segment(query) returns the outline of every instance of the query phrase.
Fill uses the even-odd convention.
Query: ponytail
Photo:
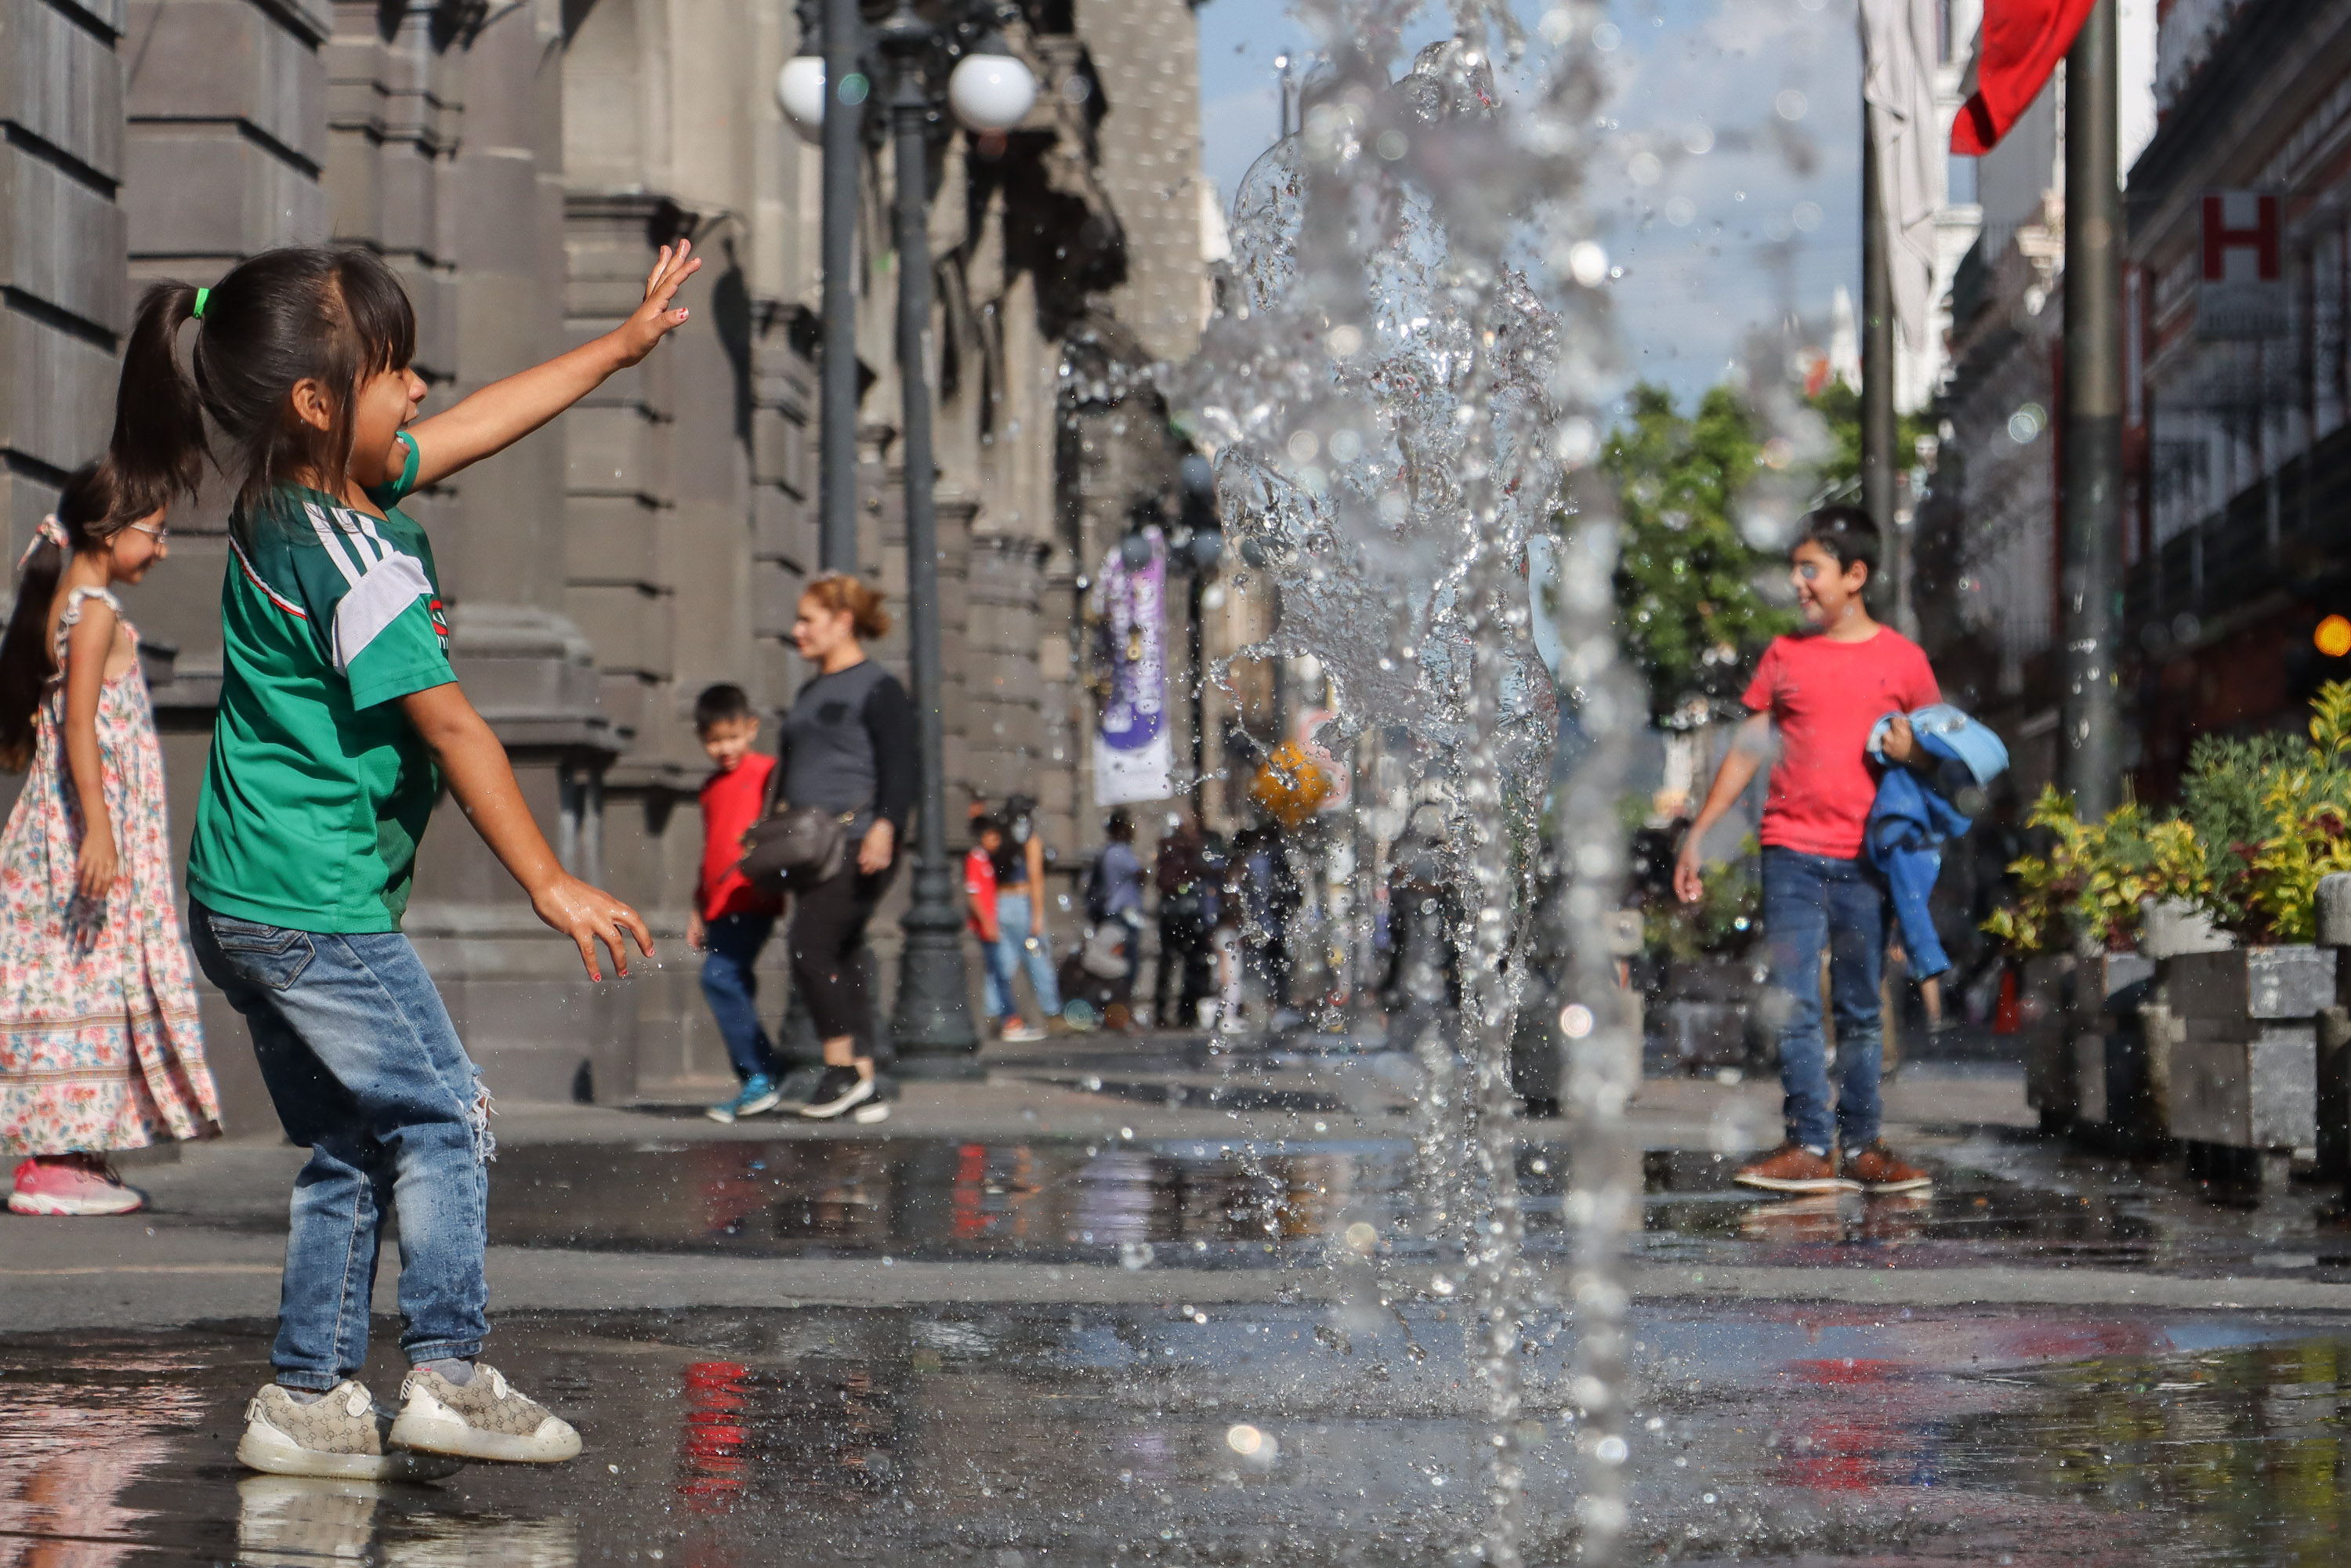
[[[67,479],[54,516],[44,519],[38,535],[23,559],[14,607],[0,642],[0,767],[21,772],[31,764],[37,728],[34,718],[56,666],[47,618],[69,555],[103,547],[121,529],[158,508],[140,507],[114,470],[110,458],[84,465]]]
[[[195,487],[213,452],[206,436],[206,416],[221,442],[220,466],[234,487],[230,523],[238,531],[280,483],[306,481],[336,489],[350,461],[356,397],[365,377],[408,367],[414,355],[415,315],[400,279],[381,258],[365,250],[290,247],[262,252],[239,264],[206,291],[175,281],[152,285],[142,298],[126,350],[110,452],[123,482],[149,509]],[[327,430],[316,430],[294,415],[291,394],[306,379],[319,382],[333,409]],[[183,370],[176,351],[179,332],[194,319],[189,370]]]
[[[209,454],[197,388],[175,352],[179,329],[193,318],[200,291],[184,282],[166,281],[152,285],[142,297],[124,352],[110,456],[116,489],[116,510],[133,519],[167,507],[178,496],[195,494]]]

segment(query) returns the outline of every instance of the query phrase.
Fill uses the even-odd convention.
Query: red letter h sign
[[[2205,193],[2202,203],[2202,278],[2208,282],[2236,281],[2273,282],[2281,277],[2281,232],[2278,196],[2244,191]],[[2248,276],[2241,263],[2233,269],[2228,264],[2231,253],[2251,254],[2255,269]]]

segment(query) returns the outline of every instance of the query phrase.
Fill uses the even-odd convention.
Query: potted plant
[[[2100,821],[2084,821],[2075,815],[2071,799],[2045,789],[2028,819],[2028,826],[2050,836],[2046,853],[2022,857],[2010,867],[2018,896],[1984,924],[1985,929],[2022,963],[2025,994],[2043,1001],[2027,1036],[2028,1098],[2052,1131],[2080,1124],[2127,1132],[2145,1127],[2151,1084],[2161,1080],[2160,1063],[2152,1068],[2134,1016],[2154,980],[2155,964],[2138,950],[2149,908],[2168,903],[2200,900],[2210,884],[2203,846],[2191,824],[2127,800]]]

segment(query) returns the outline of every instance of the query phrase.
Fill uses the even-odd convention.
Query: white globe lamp
[[[964,125],[976,131],[1007,131],[1018,125],[1026,117],[1037,96],[1037,80],[1027,66],[1016,57],[1006,54],[973,53],[957,64],[950,76],[948,96],[953,111]]]
[[[779,71],[776,85],[777,103],[804,141],[813,143],[820,141],[826,104],[826,68],[822,56],[799,55],[789,59]]]

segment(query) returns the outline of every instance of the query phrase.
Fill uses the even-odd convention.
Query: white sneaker
[[[1009,1043],[1021,1043],[1040,1041],[1047,1038],[1046,1030],[1037,1026],[1022,1023],[1004,1029],[999,1037],[1000,1040]]]
[[[273,1382],[247,1404],[247,1427],[236,1448],[237,1458],[250,1469],[277,1475],[360,1480],[424,1481],[440,1479],[463,1468],[462,1459],[398,1450],[392,1434],[392,1413],[375,1404],[365,1386],[349,1378],[314,1402],[303,1404]]]
[[[501,1374],[486,1364],[475,1364],[472,1380],[461,1385],[423,1366],[413,1370],[402,1385],[402,1406],[389,1436],[392,1443],[424,1453],[515,1463],[555,1463],[577,1457],[582,1445],[576,1430],[537,1403],[510,1387]]]
[[[850,1120],[858,1124],[874,1124],[887,1121],[891,1113],[891,1107],[889,1102],[880,1099],[873,1099],[855,1107],[851,1113]]]

